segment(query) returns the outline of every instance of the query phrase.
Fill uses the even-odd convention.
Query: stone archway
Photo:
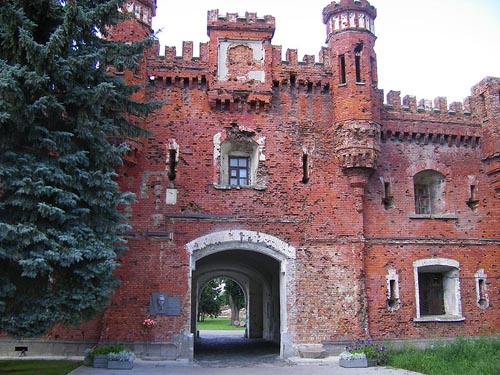
[[[248,337],[253,338],[262,338],[280,343],[280,356],[287,357],[295,354],[288,332],[288,302],[293,294],[295,263],[295,248],[275,237],[264,233],[245,230],[229,230],[212,233],[198,238],[186,244],[186,249],[190,255],[190,280],[192,300],[191,320],[192,332],[195,334],[197,298],[200,292],[200,288],[210,279],[217,276],[227,276],[234,279],[244,286],[248,299]]]

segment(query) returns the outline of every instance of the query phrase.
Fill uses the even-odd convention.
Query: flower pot
[[[375,360],[369,360],[365,358],[363,359],[348,359],[340,358],[339,360],[339,364],[341,367],[350,368],[360,368],[377,366],[377,361]]]
[[[339,360],[339,364],[341,367],[350,368],[363,368],[368,367],[368,361],[366,358],[362,359],[346,359],[340,358]]]
[[[133,362],[127,361],[115,361],[109,360],[107,366],[108,369],[122,369],[124,370],[133,368]]]
[[[93,361],[93,367],[98,368],[107,368],[108,366],[108,362],[107,355],[95,355]]]

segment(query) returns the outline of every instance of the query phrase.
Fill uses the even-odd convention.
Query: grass
[[[243,330],[246,328],[244,327],[236,327],[232,325],[230,325],[230,320],[227,318],[217,317],[219,318],[205,318],[205,322],[198,322],[197,325],[197,329],[200,330]]]
[[[80,362],[61,360],[54,361],[52,360],[0,360],[0,374],[3,375],[65,375],[82,365]]]
[[[432,348],[422,350],[412,347],[407,347],[400,350],[389,351],[388,356],[388,365],[394,367],[423,373],[429,375],[496,375],[500,374],[500,339],[496,338],[488,338],[472,339],[458,338],[454,343],[448,344],[440,344],[436,345]]]

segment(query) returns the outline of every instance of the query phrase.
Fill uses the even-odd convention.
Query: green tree
[[[27,337],[45,333],[56,322],[77,323],[96,314],[106,305],[109,294],[117,284],[112,274],[117,264],[115,258],[124,248],[123,233],[126,223],[118,208],[133,201],[133,194],[121,191],[116,181],[117,170],[122,164],[122,157],[127,150],[124,139],[146,135],[144,131],[132,125],[129,119],[147,114],[155,106],[134,102],[130,96],[140,88],[128,85],[118,77],[107,73],[109,66],[122,66],[129,69],[135,69],[148,40],[128,45],[106,39],[108,28],[127,17],[117,9],[123,0],[2,0],[0,9],[0,331]]]
[[[221,284],[219,279],[213,279],[206,284],[202,291],[198,305],[198,316],[197,318],[198,322],[203,321],[206,316],[210,316],[214,318],[218,317],[220,313],[220,309],[222,305],[221,292]]]

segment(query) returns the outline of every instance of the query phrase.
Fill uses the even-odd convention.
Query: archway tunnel
[[[280,334],[280,262],[272,257],[256,251],[235,249],[217,252],[204,256],[196,261],[192,276],[192,300],[191,329],[197,340],[195,340],[195,358],[203,343],[203,339],[198,332],[197,321],[199,301],[202,290],[207,283],[215,278],[227,278],[233,280],[242,288],[245,298],[246,316],[240,317],[246,320],[246,331],[237,338],[234,335],[227,339],[211,340],[211,349],[215,352],[237,352],[241,356],[245,350],[251,353],[260,353],[277,348],[279,354]],[[266,348],[260,351],[259,347]]]

